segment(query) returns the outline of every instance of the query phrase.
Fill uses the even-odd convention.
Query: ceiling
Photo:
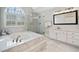
[[[33,11],[38,13],[43,12],[48,10],[55,11],[62,10],[66,10],[71,8],[72,9],[73,8],[74,10],[74,7],[32,7]]]
[[[52,9],[52,11],[62,9],[67,7],[32,7],[32,8],[34,12],[38,12],[39,13],[47,10]]]
[[[53,9],[50,7],[32,7],[33,11],[36,12],[41,12],[49,9]]]

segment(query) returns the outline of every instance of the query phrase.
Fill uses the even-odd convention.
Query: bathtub
[[[40,37],[42,37],[42,35],[32,32],[28,31],[26,32],[22,32],[14,33],[10,35],[4,36],[0,38],[0,51],[3,51],[16,46],[23,44],[23,43],[27,43],[27,42],[37,38]],[[16,42],[16,38],[19,36],[21,37],[18,39],[22,41],[20,42]],[[12,41],[15,40],[15,42]]]

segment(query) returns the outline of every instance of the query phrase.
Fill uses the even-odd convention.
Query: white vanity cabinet
[[[79,46],[79,33],[77,32],[70,32],[58,30],[51,30],[54,32],[50,32],[49,38],[50,37],[53,39],[61,41],[67,43],[74,45]]]

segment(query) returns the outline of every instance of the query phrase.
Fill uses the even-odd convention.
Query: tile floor
[[[79,48],[77,47],[73,47],[75,46],[70,45],[57,41],[51,39],[47,39],[47,46],[44,51],[45,52],[79,52]]]

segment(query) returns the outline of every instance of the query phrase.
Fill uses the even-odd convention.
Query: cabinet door
[[[49,33],[49,37],[53,39],[56,39],[56,30],[50,30]]]
[[[67,32],[67,43],[73,44],[73,32]]]
[[[73,36],[73,44],[79,46],[79,33],[74,33]]]
[[[57,40],[58,40],[66,42],[66,32],[62,31],[57,31]]]

